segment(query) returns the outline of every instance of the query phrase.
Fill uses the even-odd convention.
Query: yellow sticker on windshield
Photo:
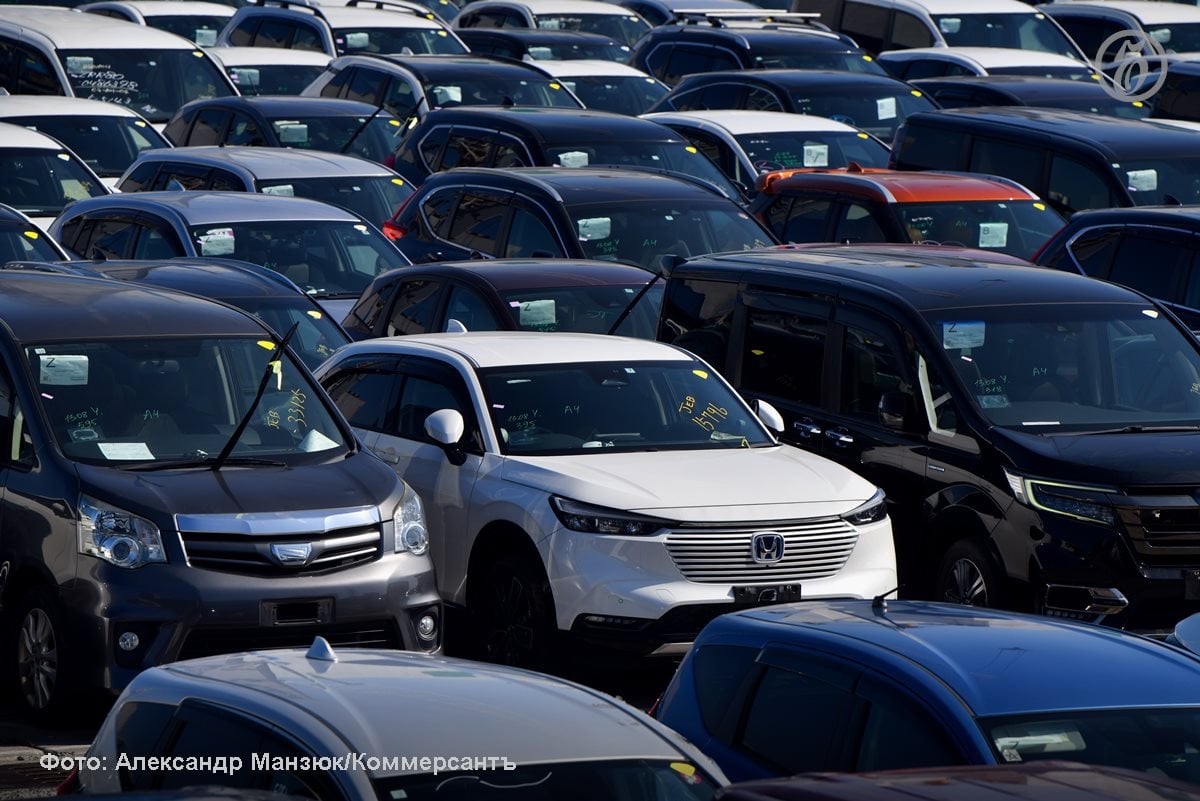
[[[915,90],[911,90],[911,94],[916,97],[920,97],[923,96],[921,91],[917,90],[913,89]]]
[[[692,371],[694,375],[695,375],[702,379],[708,379],[708,372],[701,370],[697,369]]]
[[[446,31],[438,30],[437,34],[442,37],[447,37],[447,34],[448,35]],[[441,1],[446,2],[446,0]]]
[[[202,58],[204,54],[202,51],[192,51],[192,56]]]
[[[35,240],[39,238],[39,234],[37,231],[28,231],[24,231],[22,234],[28,238]]]
[[[1034,208],[1040,211],[1046,211],[1046,205],[1041,203],[1032,203]]]
[[[869,62],[873,60],[871,56],[867,55],[862,56],[863,60],[864,60]]]
[[[398,178],[394,178],[390,180],[394,184],[399,186],[403,186],[404,185],[404,181],[402,179]]]
[[[688,152],[694,154],[698,153],[698,149],[693,146],[686,146],[685,149]]]
[[[561,88],[560,84],[551,82],[553,83],[549,83],[550,88],[557,90]]]
[[[134,122],[135,126],[140,127],[146,127],[147,123],[141,120],[135,120]]]
[[[257,345],[265,349],[270,350],[275,350],[275,343],[271,341],[263,340],[257,341]]]
[[[1133,101],[1132,104],[1135,108],[1140,108],[1144,107],[1144,103],[1141,101]]]
[[[751,353],[756,356],[761,356],[766,352],[760,349],[752,349]]]
[[[675,762],[670,763],[670,767],[674,770],[686,776],[691,776],[695,774],[696,770],[694,766],[684,763]]]
[[[310,310],[306,313],[314,319],[322,319],[323,314],[319,311],[314,310]]]
[[[399,120],[391,119],[392,120],[388,120],[388,123],[393,126],[398,127],[402,124]]]
[[[866,133],[860,132],[856,134],[858,138],[865,139],[869,139],[869,135]]]

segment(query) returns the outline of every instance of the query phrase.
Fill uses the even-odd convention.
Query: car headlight
[[[428,549],[428,538],[425,517],[422,504],[416,492],[410,487],[406,487],[405,494],[399,509],[399,515],[396,520],[395,553],[406,551],[418,556],[425,554]]]
[[[667,521],[659,519],[582,503],[558,497],[551,497],[550,503],[560,521],[568,529],[588,533],[639,536],[649,535],[671,524]]]
[[[1115,512],[1106,496],[1116,491],[1096,486],[1081,485],[1030,478],[1004,469],[1009,486],[1018,502],[1031,507],[1113,527],[1116,521]]]
[[[841,518],[852,525],[864,525],[881,521],[887,517],[886,496],[882,489],[877,489],[871,498],[851,511],[842,515]]]
[[[126,568],[137,568],[149,563],[166,562],[160,531],[156,525],[148,520],[86,496],[80,498],[78,530],[80,552],[100,558],[116,566]]]

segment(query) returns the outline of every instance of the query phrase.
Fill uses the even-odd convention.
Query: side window
[[[1060,209],[1071,212],[1086,209],[1107,208],[1113,205],[1112,196],[1102,175],[1093,168],[1075,160],[1054,154],[1051,163],[1050,175],[1045,195],[1046,199]]]
[[[25,417],[22,409],[15,396],[11,380],[6,369],[0,364],[0,433],[7,441],[3,461],[32,467],[36,461],[32,438],[25,424]]]
[[[225,144],[232,146],[266,146],[268,143],[265,137],[260,133],[257,123],[249,116],[239,113],[234,113],[227,136],[225,138]]]
[[[251,18],[240,22],[230,33],[229,38],[229,44],[232,46],[251,46],[253,42],[258,20]]]
[[[320,93],[321,97],[336,97],[340,96],[344,88],[358,70],[350,68],[343,70],[335,75],[321,88]]]
[[[415,279],[403,283],[396,289],[394,303],[386,330],[386,336],[424,333],[430,330],[437,307],[437,303],[441,286],[438,282],[428,279]]]
[[[967,134],[963,132],[907,122],[903,128],[904,136],[894,157],[899,168],[906,169],[964,169],[963,158],[964,146],[967,140]]]
[[[876,54],[882,50],[888,31],[888,24],[891,11],[889,7],[857,2],[849,0],[846,5],[846,9],[841,28],[843,32],[852,36],[861,48],[871,54]]]
[[[677,46],[670,49],[669,46],[662,49],[670,51],[661,79],[666,83],[673,84],[688,75],[713,71],[712,65],[716,50],[706,47],[702,48],[693,46]]]
[[[22,47],[17,49],[19,56],[17,84],[17,94],[60,95],[64,93],[53,68],[49,60],[42,54],[35,50]]]
[[[242,179],[232,173],[218,169],[214,169],[211,174],[209,184],[209,188],[214,191],[253,191],[252,188],[246,186]]]
[[[414,115],[418,102],[412,86],[402,77],[391,77],[388,84],[383,102],[384,107],[402,121]]]
[[[746,394],[761,395],[816,407],[820,406],[824,355],[827,343],[827,322],[814,303],[811,308],[798,308],[795,302],[786,297],[762,296],[753,298],[753,305],[748,307],[742,362],[740,389]]]
[[[658,335],[658,339],[688,350],[703,359],[718,370],[723,370],[726,364],[730,330],[737,296],[737,284],[732,282],[670,279],[666,290]]]
[[[168,259],[185,256],[184,252],[175,234],[168,229],[162,229],[150,226],[140,226],[139,231],[132,258],[148,260],[157,259]]]
[[[206,146],[222,144],[224,131],[229,117],[229,112],[219,109],[203,109],[198,113],[196,121],[188,135],[186,144],[190,146]]]
[[[842,350],[841,391],[839,408],[842,414],[878,423],[878,407],[881,396],[888,392],[912,393],[912,386],[905,381],[902,357],[889,339],[871,330],[852,325],[845,327]]]
[[[885,242],[887,238],[882,228],[873,215],[870,207],[859,203],[844,203],[839,211],[834,240],[838,242],[854,243],[867,242]]]
[[[679,111],[700,110],[705,108],[703,104],[702,96],[704,91],[701,87],[694,90],[683,92],[671,98],[670,103],[672,109]]]
[[[714,644],[703,646],[693,657],[693,666],[696,682],[698,708],[704,725],[707,731],[721,740],[728,741],[723,725],[734,701],[739,687],[759,671],[755,661],[759,649],[743,646]]]
[[[197,757],[195,769],[159,771],[159,789],[173,789],[196,785],[218,784],[229,787],[248,787],[254,782],[255,772],[248,770],[239,771],[227,776],[213,772],[212,766],[218,763],[216,757],[240,757],[243,765],[250,765],[261,736],[261,730],[250,721],[232,713],[191,704],[184,703],[175,719],[175,728],[164,756]],[[210,770],[202,769],[206,764]]]
[[[145,190],[153,180],[158,168],[158,162],[150,161],[135,165],[118,187],[121,192],[133,192]]]
[[[748,110],[771,111],[784,111],[783,107],[776,96],[770,91],[756,87],[750,87],[747,92],[743,107]]]
[[[174,715],[176,709],[173,705],[149,702],[132,702],[121,705],[115,723],[116,752],[134,757],[144,757],[157,755],[156,747]],[[123,790],[142,790],[152,787],[159,771],[142,770],[132,771],[127,767],[118,767],[120,785]],[[130,764],[139,764],[130,759]]]
[[[947,62],[937,59],[919,59],[903,62],[903,75],[897,76],[907,81],[925,78],[943,77],[946,73]]]
[[[533,166],[525,148],[521,143],[510,140],[506,137],[501,137],[496,146],[492,167],[497,168],[522,167]]]
[[[451,289],[444,318],[448,321],[452,319],[458,320],[470,331],[489,331],[500,330],[502,327],[485,299],[475,291],[455,284]]]
[[[793,200],[790,196],[783,195],[776,198],[762,214],[765,224],[780,240],[785,242],[789,241],[784,237],[784,233],[788,219],[789,213]]]
[[[402,373],[408,373],[403,380],[396,424],[396,434],[402,438],[431,443],[435,442],[425,432],[425,420],[434,412],[443,409],[455,409],[462,414],[465,424],[465,431],[461,442],[468,445],[470,450],[478,453],[481,449],[476,417],[465,382],[455,369],[446,365],[423,359],[413,359],[406,363]]]
[[[95,222],[83,216],[78,216],[63,224],[59,238],[62,245],[84,259],[88,257],[87,246],[90,239],[91,233],[95,226]]]
[[[906,696],[903,690],[875,677],[864,676],[856,688],[856,694],[868,701],[869,705],[854,771],[871,771],[958,765],[965,764],[964,756],[954,744],[941,724],[920,704]]]
[[[896,10],[893,19],[890,45],[889,49],[900,49],[932,47],[934,43],[933,36],[921,19],[914,15],[900,10]]]
[[[1036,193],[1041,193],[1041,181],[1044,151],[1035,147],[979,137],[974,140],[969,163],[969,171],[1002,176],[1017,181]]]
[[[449,138],[450,126],[438,126],[432,129],[421,141],[419,147],[424,166],[432,172],[436,172],[440,167],[441,161],[440,157],[443,148]]]
[[[330,397],[352,427],[379,432],[388,430],[391,408],[394,398],[396,375],[389,365],[357,365],[351,369],[338,372],[327,385]]]
[[[506,197],[502,194],[478,190],[466,190],[463,194],[454,215],[448,239],[462,247],[471,249],[486,255],[496,255],[498,238],[508,209]]]
[[[348,317],[359,321],[367,331],[373,331],[376,324],[396,288],[396,282],[389,282],[383,284],[378,290],[365,293],[351,310]],[[347,325],[348,328],[352,327],[357,330],[361,330],[358,325]]]
[[[191,110],[174,117],[168,122],[163,131],[164,137],[168,139],[171,143],[177,146],[182,146],[185,142],[186,137],[188,130],[196,116],[196,110]]]
[[[1104,279],[1108,277],[1109,271],[1120,237],[1121,227],[1094,229],[1079,236],[1068,248],[1075,263],[1068,268],[1074,270],[1080,267],[1084,274],[1093,277]]]
[[[1118,22],[1077,17],[1063,17],[1055,20],[1080,47],[1087,57],[1094,59],[1097,55],[1101,45],[1112,35],[1119,32],[1123,27]],[[1101,60],[1105,62],[1113,60],[1119,49],[1120,42],[1115,42],[1103,55]]]
[[[447,238],[450,220],[459,197],[459,191],[455,189],[432,193],[422,204],[421,209],[428,225],[434,235],[443,238]]]
[[[159,172],[152,187],[156,191],[181,189],[192,191],[199,191],[208,188],[208,177],[210,171],[206,166],[166,162]]]
[[[349,100],[354,100],[378,106],[382,97],[387,75],[383,73],[368,69],[355,69],[353,77],[350,81],[344,97]]]
[[[292,34],[291,49],[313,52],[325,52],[325,46],[317,29],[314,25],[305,23],[295,26]]]
[[[1154,298],[1175,302],[1180,302],[1184,284],[1192,263],[1194,251],[1189,247],[1191,236],[1169,232],[1142,231],[1128,228],[1118,247],[1108,280],[1130,287]]]
[[[786,242],[797,243],[830,241],[830,218],[835,206],[831,200],[796,198],[791,207],[788,218],[779,236]]]
[[[294,26],[287,21],[276,19],[263,19],[255,37],[253,45],[257,47],[288,48],[289,40]]]
[[[80,254],[89,259],[101,254],[105,259],[117,259],[128,258],[130,251],[138,226],[131,220],[120,219],[98,220],[87,254]]]
[[[793,10],[804,12],[815,12],[820,14],[819,21],[828,26],[834,31],[838,31],[844,4],[844,0],[797,0],[792,3]]]
[[[561,257],[565,256],[556,236],[539,216],[532,210],[517,206],[514,210],[505,246],[504,257],[547,258]]]
[[[711,109],[735,109],[742,108],[747,96],[748,87],[742,84],[722,83],[708,87],[703,90],[702,99],[703,107]]]
[[[438,166],[438,170],[446,170],[458,167],[487,167],[489,162],[492,140],[488,135],[479,132],[461,133],[456,131],[451,134],[441,157],[441,162]]]

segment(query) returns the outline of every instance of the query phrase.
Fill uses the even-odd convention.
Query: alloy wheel
[[[58,645],[52,620],[43,609],[35,607],[28,610],[20,626],[17,645],[17,660],[19,687],[26,703],[31,709],[42,710],[49,706],[53,697],[58,675]]]

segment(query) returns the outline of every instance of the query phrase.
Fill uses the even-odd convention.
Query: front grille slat
[[[277,648],[305,647],[311,644],[315,636],[320,635],[336,647],[366,647],[396,649],[403,647],[403,642],[394,620],[373,620],[347,624],[308,624],[295,626],[261,627],[199,627],[189,631],[177,658],[181,660],[211,655]]]
[[[245,534],[210,533],[185,531],[180,534],[184,551],[190,565],[198,568],[249,575],[272,577],[314,575],[344,569],[369,562],[379,557],[382,551],[382,528],[376,525],[364,528],[270,536]],[[271,545],[308,545],[311,549],[309,558],[301,563],[290,563],[273,557]]]
[[[857,542],[859,532],[842,520],[821,520],[772,528],[767,523],[760,527],[731,529],[711,529],[700,535],[695,530],[669,532],[666,537],[666,547],[675,565],[688,580],[700,583],[748,584],[796,582],[824,578],[834,575],[843,568]],[[783,536],[784,546],[782,558],[775,563],[761,564],[754,561],[751,552],[754,535],[768,531]]]

